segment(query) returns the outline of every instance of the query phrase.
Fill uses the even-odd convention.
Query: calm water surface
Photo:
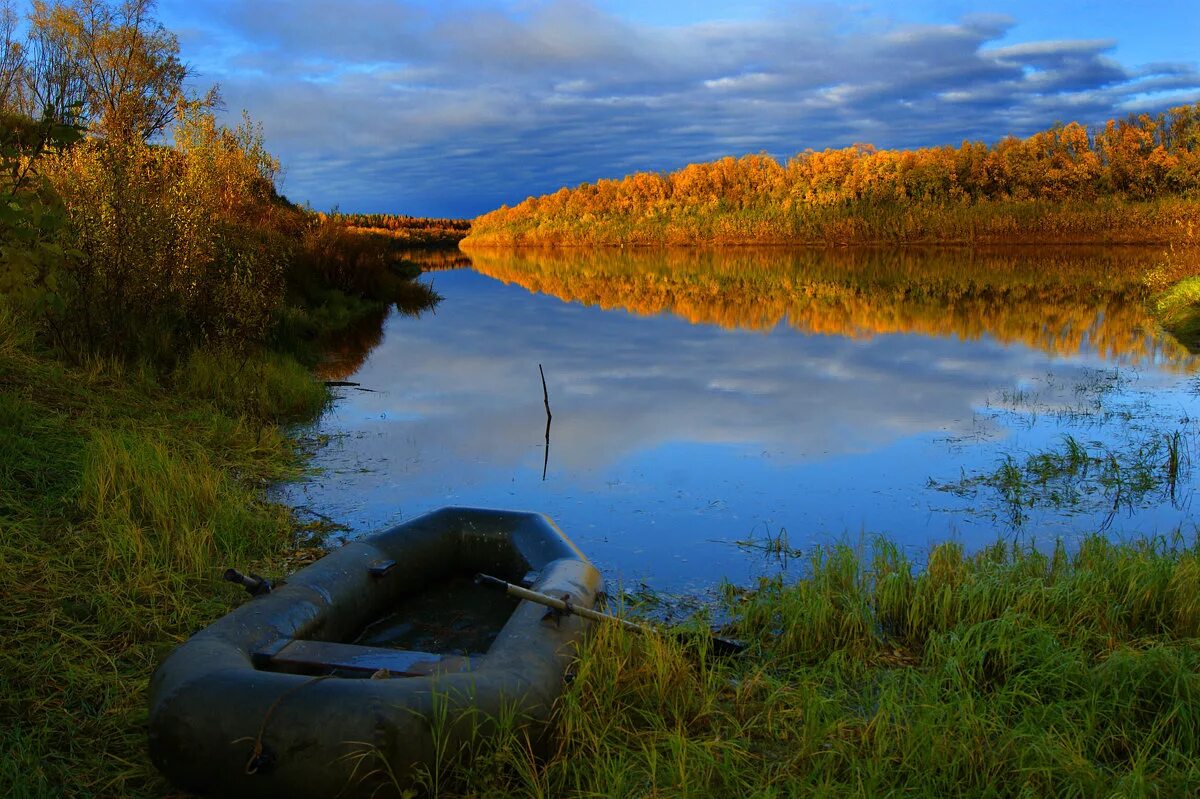
[[[788,567],[771,542],[796,550],[885,534],[920,554],[931,544],[953,538],[974,549],[1003,537],[1046,542],[1099,529],[1113,535],[1192,533],[1199,402],[1194,359],[1172,341],[1155,339],[1138,278],[1155,252],[834,253],[775,251],[473,255],[473,266],[427,274],[445,300],[417,319],[396,314],[344,341],[326,369],[329,376],[357,382],[366,390],[346,389],[311,434],[330,437],[315,453],[317,474],[284,488],[287,501],[366,533],[448,504],[538,510],[554,519],[607,574],[626,587],[690,594]],[[545,368],[553,419],[545,480],[545,419],[539,363]],[[1063,470],[1069,439],[1087,456]],[[993,479],[1006,464],[1009,484]]]

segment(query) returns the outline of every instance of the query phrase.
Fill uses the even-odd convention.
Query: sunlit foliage
[[[77,130],[49,119],[38,121],[0,110],[0,294],[8,295],[27,305],[41,305],[52,292],[56,273],[67,252],[64,245],[67,232],[67,220],[65,210],[41,169],[44,156],[61,152],[80,137]]]
[[[638,173],[619,180],[601,180],[501,208],[475,220],[467,244],[512,243],[545,244],[635,244],[793,242],[843,244],[874,242],[1099,241],[1163,241],[1176,236],[1180,221],[1200,219],[1200,105],[1177,107],[1166,113],[1115,120],[1092,132],[1078,123],[1059,125],[1024,139],[1007,137],[990,147],[978,142],[913,150],[880,150],[868,145],[801,153],[783,163],[765,153],[690,165],[672,173]]]
[[[189,69],[180,58],[178,39],[154,18],[155,0],[35,0],[28,15],[25,42],[16,41],[16,26],[4,21],[16,19],[10,2],[0,8],[0,105],[34,117],[49,116],[60,122],[85,125],[104,137],[149,139],[171,126]],[[210,93],[206,103],[215,103],[215,93]]]
[[[269,219],[277,163],[262,149],[260,137],[249,122],[233,132],[216,125],[210,113],[180,104],[175,148],[148,145],[136,137],[113,140],[92,138],[46,160],[43,169],[64,205],[72,225],[68,240],[73,255],[62,260],[56,285],[59,302],[47,320],[60,345],[104,344],[120,352],[145,335],[173,336],[189,341],[261,341],[272,314],[283,298],[282,280],[287,248]]]

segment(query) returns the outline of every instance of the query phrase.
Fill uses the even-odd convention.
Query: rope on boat
[[[244,768],[244,774],[253,775],[271,766],[274,761],[274,755],[264,746],[263,741],[267,726],[275,710],[285,699],[310,685],[328,678],[333,675],[320,675],[293,686],[278,696],[268,709],[263,719],[249,757]],[[249,739],[238,739],[240,741]]]

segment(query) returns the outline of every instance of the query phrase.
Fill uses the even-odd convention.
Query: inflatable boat
[[[592,608],[600,588],[600,573],[550,520],[539,514],[449,507],[349,544],[296,573],[279,586],[249,581],[259,594],[183,643],[157,668],[150,690],[149,744],[152,761],[179,788],[201,795],[305,797],[381,796],[412,785],[446,753],[458,754],[481,720],[517,716],[535,738],[541,735],[583,627],[577,615],[556,615],[531,602],[510,600],[473,584],[470,577],[481,571],[565,600],[577,607]]]

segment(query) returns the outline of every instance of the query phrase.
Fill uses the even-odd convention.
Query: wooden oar
[[[489,575],[477,574],[475,579],[479,584],[502,591],[515,598],[526,600],[545,606],[565,615],[576,615],[596,622],[617,624],[630,631],[651,635],[662,635],[662,631],[624,619],[587,608],[577,606],[564,599],[528,589]],[[715,655],[729,655],[741,653],[746,649],[745,644],[732,640],[710,635],[711,649]],[[677,638],[686,641],[688,636],[676,634]]]

